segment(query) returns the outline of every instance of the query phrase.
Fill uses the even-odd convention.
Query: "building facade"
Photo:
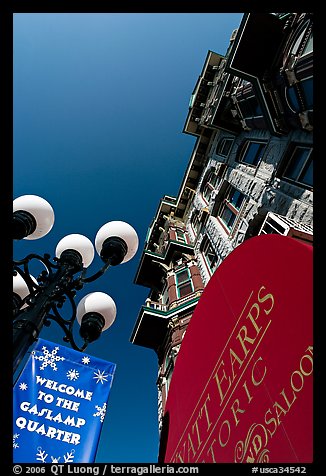
[[[177,196],[165,196],[161,199],[155,216],[149,228],[134,283],[149,287],[149,296],[140,311],[130,339],[132,343],[153,349],[158,355],[158,418],[161,431],[164,410],[174,366],[186,329],[206,284],[222,262],[235,247],[254,236],[269,233],[276,233],[312,243],[313,231],[313,18],[311,13],[245,13],[238,29],[231,33],[229,48],[224,56],[209,50],[190,100],[189,109],[183,132],[196,136],[196,142]]]

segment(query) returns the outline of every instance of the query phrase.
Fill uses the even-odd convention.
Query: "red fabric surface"
[[[198,462],[260,462],[297,463],[312,462],[313,456],[312,350],[313,343],[312,300],[313,287],[312,270],[312,247],[292,238],[276,235],[265,235],[252,238],[237,247],[218,268],[206,287],[190,322],[177,358],[166,405],[161,446],[166,448],[164,461],[177,463]]]

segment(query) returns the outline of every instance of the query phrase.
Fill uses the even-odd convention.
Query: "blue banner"
[[[13,397],[14,424],[13,433],[13,463],[94,463],[101,430],[107,409],[108,399],[116,367],[113,363],[86,354],[39,338],[26,364],[14,386]]]

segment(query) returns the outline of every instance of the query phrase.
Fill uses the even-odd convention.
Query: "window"
[[[241,114],[244,119],[249,118],[257,117],[261,117],[263,114],[262,110],[255,96],[252,96],[245,99],[239,100],[238,102],[238,106],[240,109]]]
[[[287,68],[289,63],[291,69],[297,64],[299,64],[301,58],[305,59],[303,57],[313,52],[313,27],[312,22],[309,20],[299,27],[294,33],[288,44],[288,47],[284,51],[283,64],[283,68]]]
[[[281,173],[282,178],[291,182],[294,182],[302,186],[311,187],[313,186],[313,152],[312,148],[296,145],[289,156],[288,156],[290,160],[286,161],[286,165]]]
[[[304,48],[302,52],[302,56],[309,53],[313,51],[313,34],[311,31],[311,33]]]
[[[199,212],[200,211],[196,210],[192,213],[191,220],[191,224],[194,234],[196,235],[198,232],[200,224],[199,216]]]
[[[206,203],[209,203],[210,198],[213,191],[219,187],[220,181],[224,174],[226,169],[226,164],[219,164],[219,168],[212,167],[206,172],[201,185],[200,190],[202,196]]]
[[[164,287],[162,291],[161,297],[161,301],[163,305],[168,306],[169,304],[169,298],[168,289],[167,281],[165,281],[165,283]]]
[[[286,91],[287,98],[289,105],[293,112],[299,112],[305,110],[313,110],[313,78],[307,78],[287,88]]]
[[[222,210],[221,217],[222,221],[226,224],[229,229],[231,229],[234,223],[236,216],[229,208],[225,207],[224,206],[223,212]]]
[[[208,203],[213,190],[215,189],[218,182],[219,177],[218,176],[213,169],[208,174],[206,181],[204,178],[204,184],[202,192],[202,195],[205,201]]]
[[[305,28],[299,35],[295,41],[290,51],[291,54],[298,57],[302,56],[309,53],[313,51],[313,34],[311,28],[310,30]]]
[[[169,388],[173,372],[174,368],[174,363],[173,359],[171,355],[171,351],[170,351],[166,354],[164,364],[164,372],[166,380],[166,395],[167,395]]]
[[[218,264],[219,259],[213,248],[211,243],[209,239],[207,238],[203,240],[202,251],[203,256],[208,267],[212,274],[215,270]]]
[[[256,166],[260,161],[264,153],[266,146],[266,144],[261,142],[251,141],[246,141],[242,147],[240,153],[238,161],[251,165]]]
[[[229,230],[231,230],[233,226],[235,221],[245,197],[241,192],[234,188],[235,187],[230,186],[224,199],[219,210],[218,215]]]
[[[216,154],[225,157],[227,157],[230,151],[231,147],[233,143],[233,139],[231,138],[223,138],[218,144],[216,150]]]
[[[188,268],[184,268],[183,270],[177,272],[176,275],[177,294],[179,298],[183,297],[193,292],[193,286],[189,269]]]
[[[182,230],[176,229],[175,233],[176,235],[176,240],[183,243],[187,243],[186,242],[185,232]]]

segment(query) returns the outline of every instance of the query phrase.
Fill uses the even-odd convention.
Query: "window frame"
[[[283,65],[285,66],[289,59],[294,57],[297,61],[305,56],[313,53],[313,31],[312,24],[310,20],[306,20],[295,32],[292,39],[289,45],[284,53]],[[312,43],[312,48],[309,47]]]
[[[207,179],[203,185],[201,194],[204,201],[208,204],[211,197],[212,192],[215,190],[220,178],[216,172],[215,169],[212,169],[208,172]]]
[[[217,144],[215,151],[215,155],[217,155],[223,157],[228,157],[231,150],[234,142],[234,138],[230,137],[223,137]],[[224,149],[226,143],[230,143],[230,144],[226,153],[223,153],[223,149]]]
[[[311,146],[300,144],[293,144],[290,150],[287,151],[283,160],[283,165],[280,170],[279,177],[283,180],[287,182],[304,188],[309,190],[313,190],[313,181],[312,179],[311,184],[302,180],[303,177],[309,168],[309,167],[313,165],[313,147]],[[296,151],[299,151],[300,149],[305,150],[308,152],[307,156],[300,166],[300,157],[297,159],[299,167],[299,171],[295,174],[293,173],[295,176],[287,176],[288,171],[294,164]]]
[[[265,153],[267,145],[267,142],[259,140],[251,139],[249,139],[245,141],[244,142],[239,150],[239,153],[237,161],[246,165],[257,168],[261,162]],[[244,160],[248,154],[248,149],[253,145],[257,145],[259,146],[257,152],[255,153],[253,162],[251,162]]]
[[[245,201],[246,196],[239,190],[232,185],[229,185],[228,189],[222,202],[217,212],[217,217],[220,221],[222,225],[226,228],[227,232],[230,233],[234,226],[237,218]],[[236,199],[236,203],[232,202],[233,197],[237,192],[240,196]],[[228,220],[225,220],[223,216],[224,213],[230,214]],[[240,197],[240,201],[239,206],[237,203]]]
[[[216,252],[213,247],[211,242],[209,238],[206,236],[203,241],[203,244],[201,250],[202,255],[204,259],[206,265],[211,275],[214,273],[219,264],[220,260]],[[212,262],[208,259],[208,248],[210,248],[216,260],[214,264],[212,266]]]
[[[190,221],[191,226],[193,234],[194,234],[196,237],[198,233],[200,228],[200,217],[199,210],[195,210],[192,214]]]
[[[252,93],[252,95],[242,98],[237,99],[237,106],[240,112],[241,117],[245,120],[264,117],[264,116],[263,112],[256,95]],[[249,114],[249,112],[251,112],[254,114]],[[250,111],[247,110],[250,109]]]
[[[164,360],[164,374],[166,381],[165,388],[166,392],[166,396],[167,396],[169,389],[173,372],[174,368],[174,362],[172,354],[172,349],[170,349],[166,354]]]
[[[297,114],[305,110],[312,111],[313,109],[313,76],[309,76],[302,79],[296,83],[290,86],[286,87],[285,94],[286,101],[288,106],[293,113]]]
[[[190,270],[187,266],[175,272],[176,290],[178,299],[180,299],[190,294],[194,291],[194,287]],[[182,289],[189,285],[190,283],[191,291],[189,292],[184,293],[186,294],[181,295],[180,289]],[[178,275],[185,272],[186,271],[187,273],[187,278],[183,280],[180,283],[178,276]]]
[[[213,166],[207,169],[204,176],[199,190],[202,200],[208,205],[211,197],[211,193],[215,190],[217,190],[220,188],[221,182],[225,173],[226,167],[226,163],[219,163],[219,167]],[[205,192],[206,188],[209,192],[206,194]],[[213,180],[211,183],[212,178],[213,176]]]
[[[187,244],[187,242],[186,235],[184,230],[176,229],[175,230],[175,235],[176,241],[177,241],[181,243]]]

